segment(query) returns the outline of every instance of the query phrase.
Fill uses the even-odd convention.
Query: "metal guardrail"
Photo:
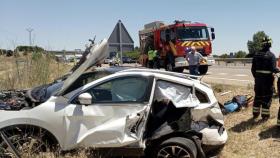
[[[245,66],[252,63],[252,58],[213,58],[215,59],[215,63],[218,65],[225,64],[226,66],[230,64],[230,65],[234,65],[235,66],[240,65],[240,64]]]

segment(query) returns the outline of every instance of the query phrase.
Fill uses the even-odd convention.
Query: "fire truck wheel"
[[[170,63],[169,62],[166,66],[166,71],[173,71],[174,69],[173,65]]]
[[[177,72],[182,73],[183,72],[185,68],[184,67],[180,67],[178,68],[174,68],[174,72]]]
[[[207,73],[208,69],[208,65],[200,65],[199,68],[200,75],[205,75]]]

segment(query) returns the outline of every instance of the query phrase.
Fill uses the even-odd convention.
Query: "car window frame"
[[[138,77],[146,79],[148,81],[148,85],[146,89],[146,91],[144,95],[145,100],[144,98],[142,101],[128,101],[110,102],[94,102],[88,106],[96,104],[102,104],[106,105],[110,104],[143,104],[148,103],[151,97],[149,94],[151,95],[152,88],[153,82],[153,76],[137,75],[139,74],[135,75],[134,74],[132,75],[116,76],[113,78],[108,79],[100,82],[100,83],[95,84],[77,93],[70,98],[72,99],[69,99],[69,103],[71,104],[82,105],[75,102],[80,94],[85,93],[90,89],[96,87],[97,87],[107,82],[109,82],[117,79],[129,77]]]
[[[209,96],[208,96],[206,92],[203,91],[196,87],[195,88],[195,94],[197,98],[200,102],[200,103],[205,104],[209,104],[210,102]],[[197,91],[201,93],[202,95],[206,96],[207,102],[201,102],[201,101],[196,94]]]

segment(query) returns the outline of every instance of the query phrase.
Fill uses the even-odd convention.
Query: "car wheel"
[[[196,158],[197,156],[197,149],[195,143],[191,140],[186,138],[178,137],[174,137],[176,138],[171,138],[162,142],[159,146],[154,155],[155,158]]]
[[[174,68],[174,72],[176,72],[183,73],[183,72],[185,68],[184,67],[180,67],[178,68]]]
[[[173,71],[174,69],[173,65],[170,63],[169,62],[166,66],[166,71]]]
[[[43,139],[44,134],[42,133],[32,133],[32,131],[31,130],[25,131],[20,132],[20,133],[12,131],[8,130],[10,131],[3,132],[5,133],[7,138],[18,154],[22,157],[33,157],[43,152],[54,151],[47,140]],[[1,138],[0,147],[0,157],[7,158],[12,158],[16,157],[16,156],[9,145],[3,140]]]
[[[207,73],[208,69],[208,65],[200,65],[199,67],[199,71],[200,75],[205,75]]]

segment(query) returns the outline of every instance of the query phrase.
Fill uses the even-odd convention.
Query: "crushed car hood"
[[[56,95],[63,95],[66,89],[78,79],[87,69],[99,62],[100,62],[105,59],[108,55],[108,44],[107,39],[103,39],[101,43],[97,44],[95,47],[91,48],[90,52],[87,57],[87,60],[66,79],[62,87],[58,92]]]

